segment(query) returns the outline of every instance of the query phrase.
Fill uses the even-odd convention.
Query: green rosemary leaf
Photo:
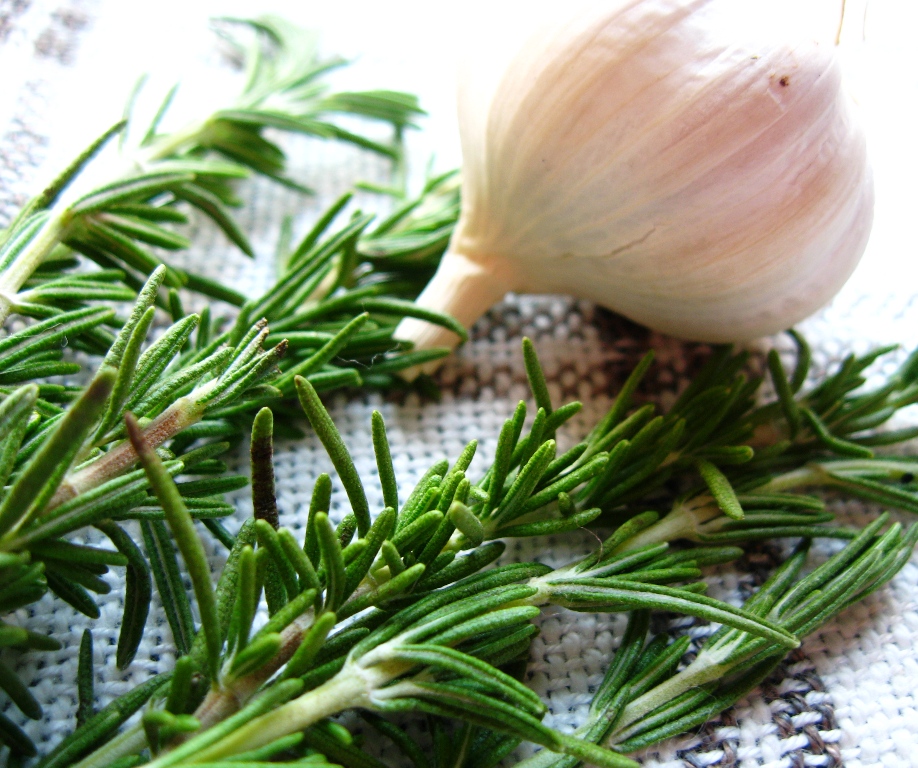
[[[113,310],[88,307],[58,314],[49,319],[32,325],[19,332],[10,335],[0,341],[0,368],[5,370],[40,351],[61,346],[64,339],[71,339],[112,319],[115,314]]]
[[[423,563],[417,563],[377,586],[372,586],[357,597],[353,597],[338,610],[339,619],[347,618],[360,612],[371,606],[384,605],[410,591],[425,572],[426,568]]]
[[[36,197],[31,200],[19,213],[10,226],[10,230],[14,230],[20,222],[24,220],[35,211],[52,207],[60,195],[69,185],[84,169],[112,137],[123,133],[127,122],[123,120],[116,123],[97,138],[82,152]]]
[[[333,530],[326,514],[322,512],[317,512],[314,519],[314,524],[317,535],[322,564],[325,572],[326,584],[326,590],[325,609],[334,611],[343,603],[346,578],[346,571],[339,541]]]
[[[347,224],[321,243],[317,243],[307,251],[298,248],[288,262],[286,274],[289,280],[289,287],[279,287],[268,293],[262,301],[270,300],[276,311],[285,306],[292,315],[286,318],[282,315],[277,318],[279,325],[275,324],[281,330],[294,329],[304,322],[353,305],[354,300],[365,295],[366,291],[342,295],[330,300],[322,307],[301,310],[300,305],[323,294],[328,295],[328,289],[323,287],[333,267],[332,260],[335,255],[350,248],[374,218],[369,215],[355,215]]]
[[[129,665],[135,656],[142,639],[152,597],[152,582],[150,568],[138,547],[122,528],[113,523],[105,523],[98,526],[101,531],[106,534],[119,551],[128,561],[125,576],[124,608],[116,653],[116,664],[119,669],[124,669]]]
[[[631,440],[639,431],[651,421],[654,411],[654,407],[648,404],[638,409],[628,417],[622,420],[608,432],[604,434],[597,434],[590,446],[580,460],[584,461],[600,452],[609,452],[611,465],[617,468],[617,464],[612,464],[611,456],[616,455],[616,451],[624,450],[620,447],[624,445],[630,450]],[[607,475],[612,473],[607,470]]]
[[[358,531],[361,536],[365,535],[370,527],[370,517],[369,508],[364,489],[350,455],[327,411],[322,404],[315,390],[308,380],[297,376],[295,384],[300,403],[328,454],[340,477],[358,523]]]
[[[270,661],[279,652],[281,645],[281,636],[276,633],[267,633],[255,638],[242,649],[235,654],[226,677],[227,683],[241,678],[258,670]]]
[[[154,171],[123,180],[116,181],[103,186],[79,199],[71,208],[74,215],[82,216],[110,208],[114,205],[138,202],[144,203],[163,192],[173,191],[177,186],[195,181],[192,173]]]
[[[542,408],[548,416],[552,413],[551,399],[549,393],[543,370],[536,354],[534,345],[529,338],[524,338],[522,344],[524,360],[529,384],[534,396],[537,409]],[[553,438],[554,434],[547,434],[546,438]]]
[[[521,470],[495,511],[491,515],[492,520],[496,523],[512,520],[520,514],[528,497],[534,489],[555,456],[555,440],[548,440],[536,450],[532,457]]]
[[[275,483],[273,465],[273,412],[268,408],[262,408],[255,417],[252,428],[250,451],[252,478],[252,497],[254,516],[258,519],[265,520],[276,530],[279,525],[279,520],[275,494]]]
[[[311,374],[308,380],[317,392],[322,392],[345,388],[359,387],[370,383],[369,379],[354,369],[347,368],[334,371],[327,371]],[[378,385],[385,387],[393,382],[388,378],[384,383]]]
[[[719,507],[726,515],[735,520],[743,520],[744,512],[735,492],[724,474],[714,465],[707,460],[701,459],[696,462],[698,470]]]
[[[255,529],[259,544],[269,552],[273,565],[279,576],[288,600],[292,599],[299,593],[299,589],[296,572],[287,557],[274,528],[266,520],[255,520]]]
[[[92,619],[98,619],[101,615],[98,606],[89,593],[82,585],[69,578],[62,577],[53,570],[46,570],[46,576],[48,587],[59,597],[81,613]]]
[[[129,216],[107,213],[100,214],[98,218],[111,228],[127,236],[150,245],[170,250],[176,250],[187,249],[190,245],[190,241],[185,237],[157,225]]]
[[[296,364],[274,383],[282,390],[289,390],[289,385],[295,381],[296,377],[306,377],[332,360],[365,323],[369,316],[365,313],[357,316],[347,324],[317,351],[306,359]]]
[[[371,415],[372,437],[375,457],[385,506],[395,510],[399,510],[398,493],[398,488],[393,466],[383,418],[379,411],[374,410]]]
[[[443,549],[451,539],[453,534],[456,530],[454,525],[448,516],[444,516],[437,527],[426,542],[422,542],[421,552],[417,556],[418,561],[425,564],[427,566],[431,566],[441,554]],[[447,505],[449,502],[447,496]]]
[[[18,648],[36,650],[48,650],[53,651],[61,649],[62,645],[51,637],[18,627],[3,624],[0,628],[0,646],[13,646]]]
[[[100,371],[81,397],[58,423],[53,433],[47,438],[9,490],[0,505],[0,533],[6,533],[22,526],[52,497],[103,409],[114,383],[113,372]]]
[[[217,679],[222,641],[220,636],[216,602],[210,579],[210,571],[202,545],[194,529],[193,522],[169,474],[165,471],[159,458],[147,444],[133,415],[126,414],[126,423],[130,439],[152,486],[166,514],[166,518],[181,552],[190,576],[201,616],[202,628],[207,648],[208,669],[212,679]]]
[[[319,512],[329,512],[332,488],[330,477],[323,472],[316,480],[311,498],[306,525],[306,532],[303,550],[315,567],[319,565],[319,546],[318,535],[315,523],[315,515]]]
[[[288,271],[297,264],[309,253],[329,227],[338,214],[346,207],[353,197],[353,193],[347,192],[339,198],[324,212],[290,255],[286,265]]]
[[[77,726],[82,726],[95,714],[94,701],[93,643],[90,629],[85,629],[81,638],[78,660],[77,682],[78,704],[76,716]]]
[[[628,409],[633,395],[653,361],[654,357],[653,352],[649,350],[629,376],[620,390],[612,407],[586,438],[591,443],[618,426]],[[597,448],[597,450],[605,450],[605,448]]]
[[[216,591],[217,612],[219,619],[218,629],[220,634],[221,643],[226,640],[232,621],[239,587],[243,553],[248,548],[254,547],[256,540],[254,525],[254,520],[250,518],[243,525],[236,536],[236,540],[218,581]],[[196,637],[191,652],[192,658],[203,659],[206,649],[203,636],[199,633]]]
[[[602,513],[601,508],[593,508],[572,514],[562,519],[552,519],[523,524],[502,526],[497,529],[494,535],[502,537],[512,537],[517,538],[549,535],[577,530],[583,528],[598,518]]]
[[[383,542],[381,549],[381,556],[390,576],[396,576],[405,570],[405,564],[392,541],[388,540]]]
[[[180,183],[173,184],[170,190],[175,197],[188,203],[203,213],[217,225],[231,242],[235,244],[243,253],[254,258],[254,251],[246,236],[235,221],[227,212],[221,200],[214,194],[205,189],[192,184],[194,177],[186,177]]]
[[[523,684],[496,669],[492,665],[441,644],[450,641],[445,639],[434,638],[432,643],[400,646],[391,653],[391,658],[446,671],[456,676],[477,682],[482,689],[512,701],[523,711],[540,718],[548,709],[538,696]],[[530,612],[527,617],[532,618],[534,613]],[[476,633],[470,629],[469,636]],[[508,609],[519,612],[521,609]]]
[[[80,565],[58,560],[51,558],[43,558],[46,575],[51,574],[60,579],[69,581],[72,585],[82,587],[89,591],[102,595],[111,593],[111,585],[100,577],[109,570],[104,566]]]
[[[616,602],[621,601],[621,605],[672,610],[738,628],[751,634],[767,638],[772,642],[792,649],[799,644],[794,636],[772,622],[758,620],[754,617],[718,601],[680,589],[659,585],[630,582],[617,576],[605,579],[585,579],[557,584],[548,582],[552,601],[574,610],[615,610]]]
[[[25,732],[5,715],[0,714],[0,742],[9,748],[11,752],[10,765],[16,765],[12,762],[18,754],[27,757],[34,757],[37,753],[36,748]]]
[[[393,531],[396,520],[396,511],[391,508],[386,508],[380,513],[367,533],[362,540],[366,542],[366,548],[346,566],[345,583],[342,602],[351,596],[366,576],[383,543]]]
[[[734,466],[744,464],[752,460],[755,456],[755,452],[750,446],[731,446],[709,446],[702,448],[693,450],[693,453],[697,458],[706,460],[719,466]]]
[[[435,495],[442,480],[449,467],[449,463],[445,460],[438,461],[424,474],[407,499],[401,510],[396,531],[400,531],[430,509],[431,493]]]
[[[140,141],[141,146],[147,145],[155,138],[159,125],[172,103],[178,89],[178,85],[176,82],[169,90],[157,109],[144,135]],[[135,92],[135,99],[137,94],[145,81],[141,80]],[[132,102],[128,107],[132,109],[133,105]]]
[[[175,644],[180,655],[188,654],[192,646],[195,633],[190,604],[179,573],[175,550],[165,525],[161,520],[141,521],[141,529],[147,554]]]
[[[394,298],[377,298],[369,297],[360,300],[357,304],[363,311],[395,315],[401,317],[414,317],[443,327],[458,335],[461,341],[467,341],[468,333],[464,326],[449,315],[430,309],[421,307],[410,301]]]
[[[145,204],[135,203],[131,204],[115,205],[108,208],[109,212],[119,215],[123,215],[141,219],[151,222],[165,222],[181,224],[188,224],[188,217],[178,209],[160,204]]]
[[[524,514],[536,510],[556,499],[560,493],[572,491],[588,480],[604,471],[609,463],[609,456],[605,454],[593,455],[593,458],[531,496],[526,501],[522,506],[520,513]],[[552,468],[550,463],[544,474],[548,475]]]
[[[796,393],[801,389],[806,380],[810,370],[811,360],[811,351],[808,344],[801,334],[794,330],[788,331],[797,348],[797,362],[790,383],[792,392]]]
[[[245,302],[246,298],[242,293],[222,284],[218,281],[186,270],[175,270],[183,281],[185,289],[194,291],[202,295],[240,308]]]
[[[2,234],[4,238],[0,243],[0,270],[8,270],[25,251],[32,241],[37,238],[48,226],[50,217],[48,211],[40,211],[33,213],[27,210],[22,217],[17,217],[17,226],[11,227]]]
[[[499,617],[503,615],[497,609],[509,603],[525,600],[537,594],[537,588],[526,585],[505,585],[467,597],[461,597],[415,621],[401,636],[402,642],[413,644],[431,640],[445,629],[453,629],[461,625],[467,620],[480,621],[483,615],[493,610]],[[520,617],[515,612],[504,616],[504,620],[515,622]],[[532,618],[533,613],[523,613]]]
[[[542,445],[543,434],[545,431],[547,418],[545,410],[540,407],[536,413],[528,435],[519,441],[512,457],[511,464],[515,466],[526,464],[538,448]]]
[[[15,466],[22,442],[30,423],[30,418],[38,397],[38,388],[33,383],[19,388],[7,396],[0,404],[0,434],[5,435],[0,442],[0,487],[6,485]]]
[[[256,573],[256,560],[254,550],[248,546],[244,546],[239,554],[238,564],[237,589],[233,614],[227,636],[227,644],[237,652],[243,649],[248,642],[256,610],[260,590]]]
[[[56,363],[32,364],[28,363],[0,374],[0,385],[16,384],[34,379],[56,376],[67,376],[80,373],[82,367],[76,363],[54,362]]]
[[[325,641],[329,633],[334,627],[338,620],[335,614],[329,611],[324,611],[318,616],[304,636],[300,644],[288,663],[283,673],[284,678],[293,678],[301,676],[310,669],[318,653]]]
[[[453,501],[448,510],[448,516],[451,523],[464,537],[467,541],[469,549],[480,546],[484,541],[485,531],[480,521],[465,504],[459,501]]]
[[[35,720],[42,719],[42,709],[38,702],[17,675],[4,663],[0,660],[0,687],[25,716]]]
[[[800,410],[808,425],[813,431],[818,440],[827,448],[837,454],[858,458],[872,458],[874,454],[870,449],[832,435],[826,426],[811,408],[804,408]]]
[[[443,568],[426,576],[418,581],[417,589],[421,591],[434,590],[466,578],[480,571],[487,565],[493,562],[504,552],[506,545],[502,542],[488,542],[462,556],[456,558]]]
[[[176,714],[185,714],[188,710],[188,701],[191,695],[192,678],[195,672],[195,664],[189,656],[180,656],[176,661],[165,705],[166,711]]]

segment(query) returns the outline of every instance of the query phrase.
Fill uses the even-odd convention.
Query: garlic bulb
[[[715,342],[744,341],[783,330],[825,305],[849,277],[865,249],[872,220],[873,188],[863,135],[841,83],[840,68],[832,42],[788,33],[780,4],[730,0],[635,0],[591,5],[563,24],[555,20],[525,43],[490,83],[487,61],[461,79],[459,104],[463,195],[461,216],[440,268],[417,302],[451,313],[468,327],[507,292],[570,294],[603,305],[653,329],[687,339]],[[396,336],[422,347],[456,343],[450,331],[409,318],[398,327]]]

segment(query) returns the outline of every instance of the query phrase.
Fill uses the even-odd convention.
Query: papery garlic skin
[[[486,66],[460,84],[459,115],[463,155],[461,216],[438,272],[417,302],[451,313],[469,326],[507,291],[568,294],[601,304],[653,329],[687,339],[715,342],[746,341],[790,327],[828,302],[849,277],[865,249],[871,227],[874,196],[865,138],[842,82],[833,44],[787,32],[781,5],[731,0],[643,0],[589,5],[573,18],[541,30],[519,50],[502,75],[488,84]],[[422,347],[455,341],[449,332],[409,318],[398,327],[396,336]]]

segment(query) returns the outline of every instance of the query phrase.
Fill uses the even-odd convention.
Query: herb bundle
[[[380,222],[358,212],[335,228],[351,198],[338,200],[297,246],[283,250],[277,282],[253,299],[148,257],[152,230],[160,246],[188,205],[202,209],[240,245],[245,236],[229,217],[230,181],[252,170],[288,183],[279,149],[260,133],[268,126],[350,141],[373,151],[398,152],[319,120],[341,110],[384,120],[400,132],[418,110],[406,95],[320,93],[315,81],[329,67],[304,54],[298,32],[269,19],[254,25],[262,45],[249,57],[249,79],[240,103],[186,132],[162,137],[150,128],[138,146],[152,165],[66,204],[61,193],[94,148],[14,221],[3,242],[7,311],[33,319],[0,340],[0,475],[0,601],[5,613],[36,601],[47,590],[92,617],[109,568],[125,568],[126,590],[116,663],[129,665],[143,637],[154,588],[160,593],[176,652],[175,667],[96,710],[91,632],[84,633],[77,679],[78,715],[73,733],[41,756],[10,713],[0,716],[0,734],[10,765],[69,766],[328,764],[377,768],[385,764],[339,715],[356,709],[365,731],[392,742],[416,766],[495,766],[525,740],[544,747],[528,764],[634,766],[627,754],[695,726],[746,696],[804,636],[889,580],[911,555],[918,533],[879,516],[861,531],[836,525],[817,488],[909,511],[918,511],[914,458],[875,456],[874,448],[915,438],[915,430],[883,431],[890,418],[918,399],[918,354],[872,390],[863,374],[887,349],[848,359],[810,387],[809,348],[796,333],[797,363],[789,376],[774,352],[765,366],[776,397],[763,404],[764,377],[749,376],[749,355],[720,347],[670,408],[641,403],[635,393],[654,361],[648,354],[622,386],[610,410],[580,443],[559,452],[558,433],[582,406],[553,403],[532,342],[522,343],[533,407],[521,402],[500,431],[491,465],[473,473],[474,441],[450,461],[436,461],[408,494],[401,493],[384,421],[377,412],[367,426],[384,506],[374,510],[350,451],[319,396],[322,390],[344,386],[394,387],[398,370],[431,361],[442,351],[414,352],[391,338],[400,317],[417,317],[462,332],[454,321],[410,303],[443,252],[458,211],[458,188],[451,176],[438,178]],[[523,672],[541,612],[547,608],[629,614],[628,627],[580,730],[567,735],[545,724],[546,705],[525,685]],[[302,531],[281,527],[272,460],[275,433],[288,435],[294,415],[305,417],[338,474],[317,478]],[[791,557],[741,609],[706,596],[703,569],[739,558],[747,542],[783,537],[801,541]],[[594,551],[560,567],[503,561],[507,539],[558,535],[590,525],[604,534]],[[648,637],[651,610],[685,615],[722,625],[687,664],[687,638]],[[238,529],[225,519],[236,510],[223,497],[248,481],[228,471],[227,451],[250,435],[252,516]],[[239,309],[229,317],[185,314],[179,287],[228,301]],[[39,717],[41,708],[9,666],[0,664],[0,685],[25,717]],[[4,621],[1,643],[33,653],[56,647],[57,641]],[[845,541],[839,552],[804,576],[808,542],[820,536]],[[48,382],[82,369],[60,350],[62,340],[95,357],[85,385]],[[214,585],[203,540],[213,537],[227,549],[225,562]],[[113,548],[76,545],[68,537],[91,525],[108,537]],[[338,525],[331,523],[332,488],[338,482],[348,499]],[[414,718],[424,722],[426,737],[416,741],[401,728]],[[125,316],[106,305],[131,300]]]
[[[528,342],[525,348],[538,411],[528,430],[523,430],[523,404],[503,428],[494,462],[475,483],[466,474],[476,446],[471,443],[454,462],[435,464],[405,500],[400,499],[383,420],[375,413],[370,429],[386,508],[373,516],[349,452],[309,381],[297,376],[295,386],[301,406],[332,459],[352,509],[336,528],[328,519],[332,480],[323,474],[316,483],[303,538],[279,526],[270,458],[274,416],[268,408],[257,413],[252,433],[252,497],[256,515],[228,539],[229,557],[214,589],[189,505],[134,417],[128,416],[128,434],[187,568],[202,624],[195,633],[191,610],[163,524],[159,531],[167,561],[155,566],[159,588],[177,602],[168,618],[181,654],[175,669],[93,715],[38,764],[48,766],[220,764],[266,758],[286,763],[327,759],[345,765],[379,765],[328,717],[356,707],[378,713],[368,721],[387,736],[397,732],[383,714],[416,712],[434,719],[434,733],[456,719],[465,723],[463,766],[492,765],[524,739],[546,747],[533,761],[542,764],[632,765],[623,754],[692,727],[738,700],[766,676],[791,648],[846,606],[881,586],[905,564],[918,538],[918,527],[889,526],[883,515],[861,531],[827,526],[830,517],[813,497],[787,493],[740,494],[737,469],[755,477],[756,455],[765,466],[807,444],[806,462],[831,463],[826,443],[806,438],[773,442],[716,473],[697,459],[681,473],[688,490],[679,500],[704,498],[720,512],[706,515],[705,525],[722,520],[714,534],[662,526],[655,511],[632,514],[589,556],[555,570],[534,562],[489,566],[504,550],[498,538],[562,532],[597,517],[603,509],[578,510],[578,502],[609,470],[610,456],[638,443],[623,435],[577,467],[589,449],[578,444],[559,461],[551,434],[578,409],[575,403],[546,412],[541,370]],[[544,705],[509,672],[525,657],[536,629],[532,621],[546,604],[577,610],[633,613],[628,631],[593,702],[589,719],[573,737],[542,725]],[[732,544],[764,537],[829,535],[850,539],[843,549],[802,579],[805,545],[740,610],[705,596],[700,567],[734,560],[742,551]],[[689,639],[647,641],[648,611],[656,609],[690,615],[722,624],[689,666],[677,668]],[[744,356],[724,352],[714,357],[683,404],[688,411],[726,396]],[[645,469],[658,465],[662,446],[673,465],[676,446],[666,430],[656,430],[630,457]],[[621,427],[645,409],[629,402],[640,368],[592,438]],[[899,386],[840,396],[837,407],[894,397],[912,389],[910,360],[895,378]],[[789,429],[784,410],[750,404],[730,420]],[[714,428],[694,449],[738,456],[737,446]],[[889,461],[862,457],[862,473],[881,485]],[[113,738],[111,732],[143,706],[142,720]],[[685,536],[717,542],[687,549],[671,546]],[[641,494],[659,506],[667,495],[655,484]],[[826,381],[837,383],[867,361],[863,357]],[[873,430],[844,437],[852,446],[875,439]],[[252,626],[261,599],[266,600],[267,624]],[[402,734],[399,743],[410,756],[424,753]],[[625,517],[628,503],[619,501],[604,510]],[[82,665],[81,678],[91,680],[91,666]],[[508,524],[495,529],[487,523],[504,518]],[[818,388],[795,398],[802,405]],[[90,684],[84,705],[92,713]],[[749,508],[739,519],[735,503]]]

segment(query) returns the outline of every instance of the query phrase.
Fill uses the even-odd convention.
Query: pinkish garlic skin
[[[865,140],[851,101],[842,88],[840,67],[832,44],[801,36],[787,42],[738,20],[735,0],[640,0],[585,14],[544,32],[520,51],[505,73],[488,88],[460,88],[460,126],[463,148],[463,208],[448,254],[418,303],[446,310],[469,326],[506,291],[568,294],[601,304],[653,329],[687,339],[714,342],[745,341],[784,330],[826,304],[846,282],[865,250],[873,218],[874,193]],[[427,347],[446,342],[453,335],[407,319],[397,330],[396,336]]]

